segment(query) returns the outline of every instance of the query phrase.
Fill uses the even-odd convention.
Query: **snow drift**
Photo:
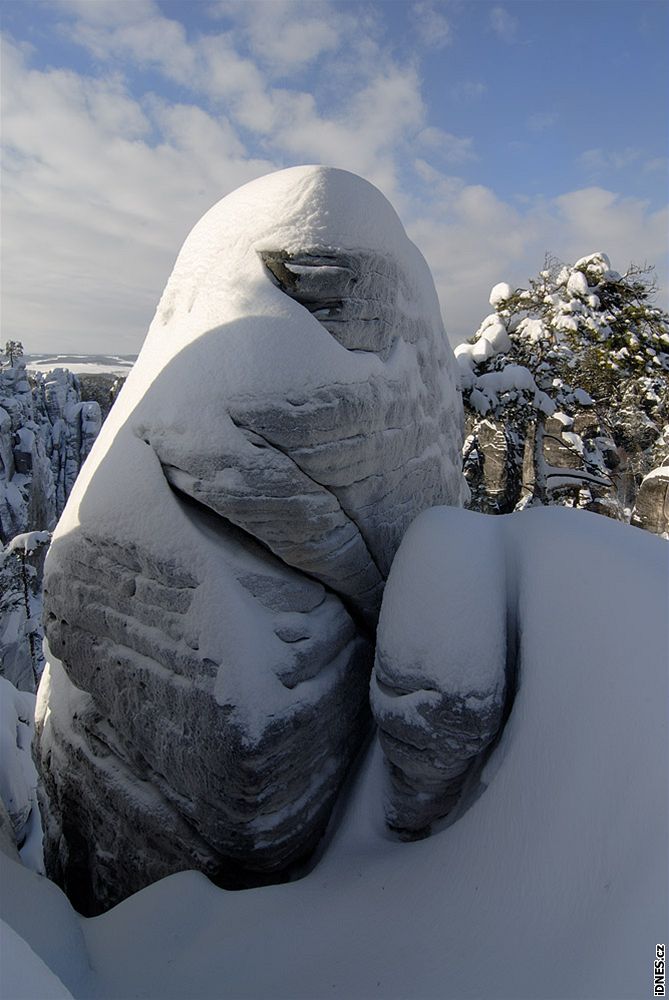
[[[503,736],[490,757],[464,815],[428,839],[409,844],[398,843],[386,832],[381,805],[385,779],[378,749],[368,759],[337,822],[330,825],[329,846],[317,868],[299,882],[236,893],[220,891],[198,873],[176,874],[128,899],[101,918],[80,920],[53,884],[2,858],[3,917],[76,998],[344,997],[505,998],[596,998],[622,1000],[650,994],[655,942],[664,940],[667,924],[667,549],[664,541],[593,514],[547,507],[485,521],[500,533],[519,622],[519,679],[514,705]],[[428,515],[431,534],[459,535],[475,555],[488,542],[481,515],[445,509]],[[472,600],[465,615],[473,632],[486,630],[487,604]],[[462,605],[443,603],[443,618],[458,636],[465,631]],[[46,974],[38,962],[24,974]]]

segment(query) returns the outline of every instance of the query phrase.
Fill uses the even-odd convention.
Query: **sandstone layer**
[[[220,202],[196,226],[177,260],[140,357],[106,423],[60,523],[45,568],[46,633],[52,657],[38,699],[36,757],[43,778],[47,868],[84,913],[99,912],[160,876],[194,867],[231,886],[282,877],[321,837],[342,781],[366,734],[373,640],[385,579],[403,533],[419,510],[437,503],[460,503],[463,490],[459,459],[463,413],[430,272],[387,202],[370,184],[342,171],[314,167],[290,169],[252,183]]]

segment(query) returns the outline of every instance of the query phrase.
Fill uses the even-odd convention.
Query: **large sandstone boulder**
[[[139,358],[91,454],[54,536],[45,578],[46,635],[52,655],[39,692],[35,752],[42,778],[47,870],[84,913],[98,912],[159,877],[195,867],[230,886],[275,878],[310,851],[322,833],[339,788],[368,728],[368,684],[375,628],[386,575],[407,525],[423,507],[461,501],[461,406],[432,278],[389,204],[374,187],[346,172],[317,166],[283,171],[247,185],[215,206],[195,227],[180,254]]]

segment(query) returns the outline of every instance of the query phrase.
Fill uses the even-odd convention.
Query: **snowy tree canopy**
[[[470,341],[456,348],[461,374],[464,399],[474,423],[488,420],[490,428],[503,423],[508,438],[506,448],[516,452],[509,461],[524,467],[525,490],[543,504],[557,491],[570,487],[611,488],[611,455],[622,447],[638,488],[642,475],[661,460],[667,436],[669,385],[669,315],[653,305],[654,286],[650,268],[633,265],[623,275],[612,269],[606,253],[595,252],[567,267],[551,259],[527,288],[512,289],[506,282],[496,284],[489,297],[495,311],[486,317]],[[555,436],[555,443],[575,456],[580,474],[566,473],[563,461],[555,469],[545,455],[545,434]],[[466,444],[465,458],[471,457],[469,479],[480,456],[474,434]],[[533,438],[534,456],[527,458],[528,432]],[[655,449],[640,461],[637,454]]]

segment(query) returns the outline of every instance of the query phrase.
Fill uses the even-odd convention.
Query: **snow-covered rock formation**
[[[372,640],[385,579],[403,533],[418,511],[437,503],[460,503],[464,487],[460,469],[462,408],[431,275],[388,202],[374,187],[345,171],[301,166],[248,184],[216,205],[195,227],[180,254],[139,358],[91,454],[57,529],[45,571],[46,632],[52,655],[39,692],[36,751],[45,787],[46,868],[85,912],[95,912],[170,872],[195,867],[230,884],[284,869],[312,847],[324,828],[339,787],[367,729]]]
[[[22,690],[34,691],[42,667],[41,600],[42,572],[48,532],[54,527],[101,425],[100,409],[97,402],[82,400],[79,379],[66,369],[56,369],[45,375],[37,373],[28,376],[23,360],[19,360],[14,366],[0,370],[0,673]],[[18,538],[29,541],[28,548],[14,541]]]
[[[0,370],[0,540],[5,544],[18,533],[53,528],[64,507],[84,460],[89,452],[101,426],[100,408],[96,402],[83,400],[78,378],[66,369],[56,368],[46,376],[36,373],[29,379],[23,360],[18,360],[14,366]]]
[[[515,670],[515,627],[514,586],[509,586],[502,533],[496,520],[483,515],[470,515],[470,525],[477,519],[477,532],[444,529],[449,523],[443,508],[435,508],[417,517],[403,540],[388,579],[378,628],[375,664],[371,684],[371,704],[379,729],[379,737],[388,765],[390,785],[385,805],[387,823],[410,839],[428,834],[432,821],[448,815],[458,803],[466,780],[472,775],[502,726],[507,690],[512,690]]]
[[[669,538],[669,462],[647,474],[642,481],[631,517],[631,524],[651,531],[659,535]]]
[[[36,793],[37,777],[31,755],[35,694],[17,690],[5,677],[0,677],[0,851],[18,860],[21,850],[25,864],[34,869],[40,869],[41,833]]]

